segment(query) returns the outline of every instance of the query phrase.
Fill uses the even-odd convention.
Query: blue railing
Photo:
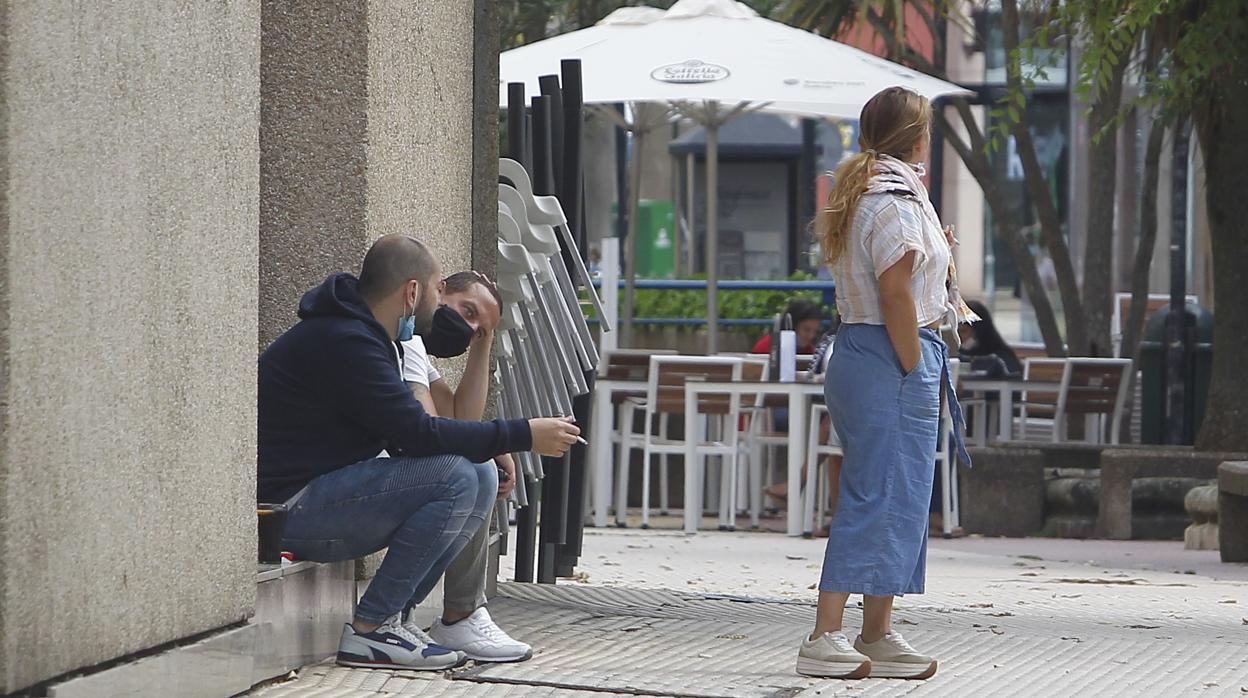
[[[813,291],[822,293],[822,303],[829,308],[835,306],[835,283],[830,280],[796,281],[786,280],[722,280],[717,282],[719,290],[754,290]],[[634,287],[638,289],[673,290],[707,290],[706,280],[685,280],[637,279]],[[707,318],[633,318],[633,325],[692,327],[707,325]],[[718,318],[718,325],[722,327],[766,327],[772,324],[772,318],[744,319],[732,319]],[[594,287],[601,287],[601,279],[594,279]],[[589,318],[589,324],[597,324],[597,318]],[[619,282],[619,288],[624,289],[625,283],[622,278]]]

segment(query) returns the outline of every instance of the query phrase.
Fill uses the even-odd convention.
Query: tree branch
[[[1054,311],[1038,272],[1035,261],[1026,242],[1020,234],[1016,216],[1004,200],[983,150],[972,150],[953,127],[942,110],[935,112],[934,117],[937,126],[946,140],[958,153],[966,166],[981,187],[994,219],[993,231],[995,236],[1004,242],[1019,272],[1021,281],[1034,308],[1040,331],[1045,343],[1047,353],[1052,356],[1065,356],[1064,344]],[[972,118],[969,125],[976,126]]]
[[[1010,119],[1010,130],[1015,139],[1016,149],[1023,166],[1025,183],[1040,221],[1042,239],[1053,263],[1066,320],[1067,340],[1071,354],[1084,356],[1088,349],[1087,325],[1080,292],[1069,249],[1063,234],[1060,218],[1048,189],[1046,178],[1037,157],[1031,133],[1030,117],[1026,109],[1017,109],[1018,120]],[[1019,18],[1017,0],[1001,0],[1003,42],[1006,55],[1007,83],[1010,95],[1023,95],[1019,49]]]

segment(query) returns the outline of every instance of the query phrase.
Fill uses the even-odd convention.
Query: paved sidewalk
[[[1248,696],[1248,583],[1206,576],[1036,559],[1045,555],[1074,559],[1069,550],[1089,551],[1048,541],[934,541],[929,556],[928,594],[898,599],[896,627],[941,661],[938,675],[925,683],[890,680],[813,681],[793,673],[797,642],[812,624],[822,542],[755,533],[701,533],[690,538],[678,533],[589,530],[579,579],[551,586],[506,584],[490,608],[503,626],[536,647],[532,661],[513,665],[470,665],[447,675],[343,669],[328,663],[305,669],[296,679],[253,692],[265,698],[292,696],[588,696],[631,695],[782,698],[792,696]],[[1099,542],[1096,557],[1124,559],[1141,544]],[[860,625],[860,611],[849,609],[849,631]],[[1153,545],[1149,559],[1164,560],[1166,549]],[[1244,568],[1227,566],[1227,577],[1238,577]],[[1173,544],[1173,555],[1182,560],[1181,544]],[[977,546],[990,554],[965,549]]]

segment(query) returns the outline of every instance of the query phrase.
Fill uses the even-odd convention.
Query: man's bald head
[[[437,261],[425,245],[412,237],[400,234],[392,234],[381,237],[374,243],[365,256],[359,277],[358,291],[367,303],[375,303],[394,293],[405,283],[414,279],[420,284],[422,295],[428,295],[435,281],[435,276],[439,270]]]

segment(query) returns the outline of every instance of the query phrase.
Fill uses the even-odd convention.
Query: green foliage
[[[1143,105],[1168,122],[1215,104],[1225,80],[1244,80],[1248,64],[1248,3],[1243,0],[1041,0],[1049,21],[1024,42],[1028,50],[1071,38],[1078,42],[1081,57],[1076,67],[1076,90],[1086,103],[1094,103],[1113,87],[1112,74],[1124,64],[1137,69],[1142,87],[1138,97],[1123,104],[1118,119],[1106,125],[1106,131],[1116,128],[1131,109]]]
[[[792,292],[781,290],[730,290],[720,288],[718,295],[720,317],[724,319],[770,319],[783,310],[791,300],[802,298],[821,303],[822,293],[815,291]],[[635,301],[635,318],[705,318],[707,302],[705,290],[679,290],[637,289]],[[722,330],[754,335],[761,331],[756,327],[733,327]],[[814,281],[814,276],[798,271],[787,278],[792,281]],[[683,328],[692,331],[693,325]]]

